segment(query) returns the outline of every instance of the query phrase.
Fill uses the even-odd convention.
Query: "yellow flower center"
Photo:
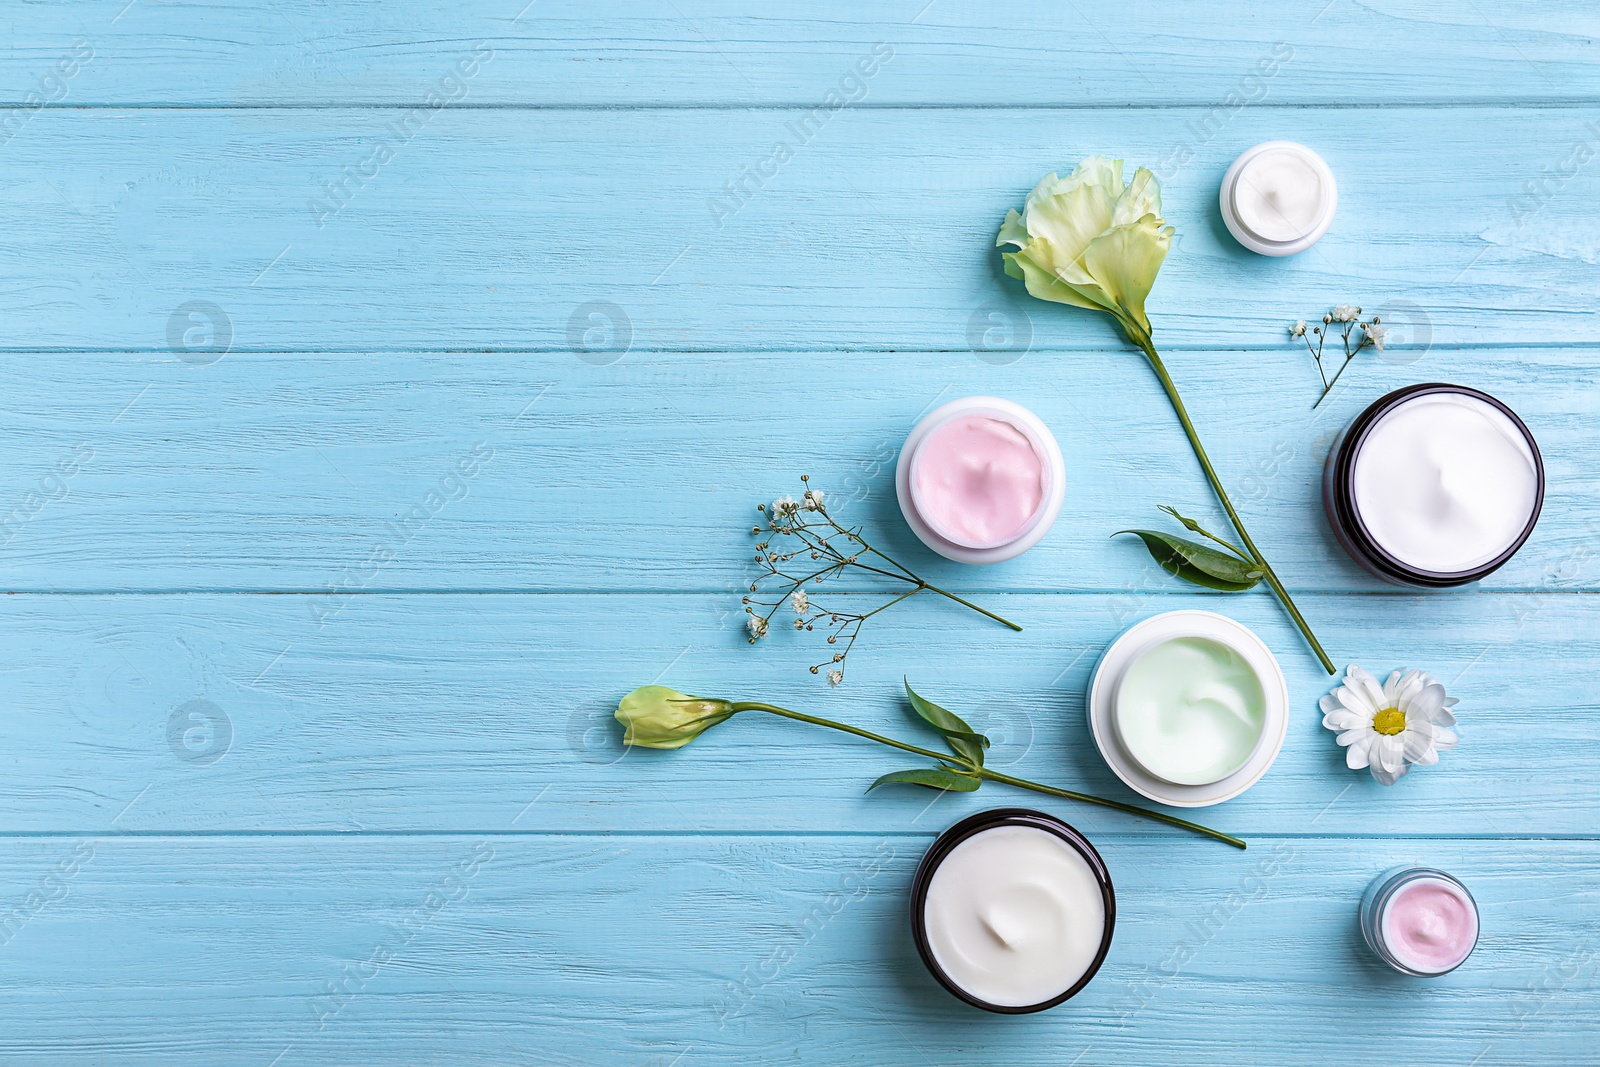
[[[1373,729],[1380,734],[1387,735],[1393,735],[1401,733],[1406,725],[1406,714],[1397,708],[1389,708],[1378,712],[1373,721]]]

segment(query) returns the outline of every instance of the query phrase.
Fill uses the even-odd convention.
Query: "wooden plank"
[[[928,739],[903,706],[902,677],[994,734],[993,766],[1047,783],[1136,802],[1102,763],[1084,722],[1083,697],[1097,656],[1123,626],[1161,610],[1197,606],[1225,611],[1260,632],[1288,673],[1292,714],[1286,745],[1271,773],[1242,798],[1196,814],[1201,822],[1244,835],[1600,836],[1600,787],[1593,770],[1600,723],[1588,665],[1600,659],[1600,605],[1589,595],[1307,596],[1301,603],[1335,658],[1381,672],[1412,665],[1432,672],[1460,697],[1461,746],[1389,789],[1347,768],[1315,705],[1331,685],[1268,595],[998,596],[985,601],[1026,627],[1018,634],[941,603],[910,603],[878,617],[850,657],[846,684],[834,690],[806,670],[833,647],[780,628],[759,648],[746,645],[737,596],[355,595],[345,603],[299,596],[9,596],[0,601],[0,662],[5,662],[9,712],[0,722],[0,831],[102,831],[136,797],[115,827],[132,831],[434,830],[866,832],[918,830],[975,809],[1033,797],[999,785],[959,798],[907,788],[862,794],[877,775],[909,764],[874,744],[759,714],[740,716],[678,752],[624,751],[612,713],[621,694],[654,681],[725,699],[762,699],[904,737]],[[1227,848],[1102,810],[1037,798],[1096,833],[1150,833],[1184,853]]]
[[[931,579],[971,591],[1171,591],[1134,539],[1110,537],[1117,529],[1165,522],[1155,506],[1170,503],[1225,527],[1158,384],[1135,353],[1030,353],[1002,366],[971,354],[633,354],[604,367],[567,353],[447,355],[377,354],[232,355],[205,367],[166,357],[84,353],[0,357],[0,387],[14,413],[0,436],[0,588],[37,591],[256,590],[734,591],[750,580],[754,503],[799,489],[798,475],[809,472],[847,520],[863,523],[884,548]],[[1328,403],[1311,412],[1319,385],[1308,354],[1283,345],[1270,351],[1175,352],[1171,368],[1254,535],[1294,590],[1391,590],[1349,562],[1328,531],[1316,487],[1333,435],[1372,398],[1408,382],[1443,378],[1487,388],[1521,411],[1541,442],[1549,474],[1549,498],[1533,541],[1485,587],[1540,592],[1600,588],[1600,562],[1592,549],[1600,516],[1600,461],[1594,431],[1593,349],[1435,349],[1413,363],[1363,357]],[[1068,502],[1052,534],[1021,559],[993,568],[944,563],[912,538],[894,502],[892,463],[919,413],[946,399],[993,392],[1030,404],[1053,429],[1070,461]],[[372,563],[385,544],[394,558]]]
[[[604,360],[625,333],[633,350],[966,351],[999,314],[1027,316],[1033,349],[1121,347],[1105,317],[1029,300],[1001,272],[992,239],[1003,216],[1045,172],[1103,150],[1168,170],[1166,213],[1180,234],[1150,304],[1165,347],[1278,347],[1287,323],[1344,300],[1422,321],[1433,345],[1587,343],[1600,259],[1585,208],[1600,191],[1600,173],[1578,160],[1596,147],[1590,112],[1581,108],[1248,109],[1200,144],[1188,109],[843,111],[796,134],[802,111],[444,109],[52,110],[6,144],[0,216],[12,252],[0,266],[0,297],[10,309],[4,345],[17,351],[107,349],[209,356],[223,332],[235,351],[578,350]],[[1326,155],[1342,186],[1338,222],[1316,249],[1286,262],[1245,253],[1219,225],[1215,195],[1224,166],[1246,144],[1300,136]],[[1170,171],[1173,148],[1193,147],[1193,160]]]
[[[1091,9],[1027,0],[1000,6],[956,0],[869,6],[826,0],[793,11],[690,0],[665,5],[639,0],[608,4],[604,13],[572,0],[445,7],[409,0],[373,4],[287,0],[261,5],[215,5],[196,0],[128,5],[124,0],[65,5],[17,4],[5,16],[8,50],[0,56],[0,94],[9,101],[227,106],[414,103],[450,72],[459,55],[485,40],[495,49],[491,71],[471,84],[470,101],[483,104],[566,105],[816,103],[880,42],[895,49],[891,67],[867,83],[863,103],[1067,106],[1228,100],[1343,104],[1441,100],[1571,100],[1600,93],[1591,51],[1600,28],[1593,5],[1574,0],[1465,5],[1433,0],[1393,0],[1376,6],[1314,0],[1186,5],[1180,14],[1152,0]],[[52,81],[56,63],[81,40],[93,53],[79,73]]]
[[[985,1016],[952,1000],[921,970],[905,924],[906,887],[930,836],[769,838],[605,835],[601,837],[93,838],[8,841],[0,857],[0,900],[24,904],[26,917],[0,950],[0,1058],[21,1063],[205,1064],[415,1063],[702,1064],[997,1062],[1028,1064],[1164,1064],[1226,1052],[1231,1061],[1293,1065],[1364,1061],[1378,1044],[1390,1062],[1433,1065],[1585,1062],[1600,1034],[1596,976],[1600,867],[1591,842],[1269,841],[1250,854],[1113,838],[1097,839],[1118,888],[1118,927],[1111,955],[1095,981],[1070,1004],[1026,1020]],[[1480,901],[1484,936],[1469,963],[1442,980],[1409,980],[1381,972],[1356,934],[1355,907],[1366,882],[1390,865],[1421,860],[1457,873]]]

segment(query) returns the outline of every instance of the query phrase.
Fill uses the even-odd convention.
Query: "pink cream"
[[[1460,964],[1473,949],[1478,935],[1477,908],[1457,885],[1433,879],[1420,879],[1404,886],[1387,902],[1382,915],[1382,937],[1386,946],[1399,962],[1412,970],[1427,973],[1442,973]]]
[[[956,417],[933,430],[918,446],[912,462],[910,485],[917,513],[938,535],[958,545],[979,549],[1009,544],[1024,535],[1033,525],[1049,492],[1047,468],[1031,438],[1014,424],[992,416],[974,414]]]

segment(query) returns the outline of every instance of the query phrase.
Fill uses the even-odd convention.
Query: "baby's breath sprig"
[[[1369,346],[1380,352],[1384,347],[1386,331],[1377,315],[1366,321],[1361,320],[1362,308],[1342,304],[1334,307],[1322,317],[1322,325],[1308,328],[1306,321],[1298,321],[1289,328],[1291,338],[1302,338],[1313,357],[1323,383],[1323,390],[1312,409],[1318,407],[1331,391],[1345,370],[1360,351]],[[1344,359],[1330,380],[1323,362],[1323,347],[1329,335],[1336,332],[1341,335],[1344,351]],[[1359,329],[1359,334],[1352,348],[1352,338]]]
[[[762,569],[743,598],[747,617],[748,640],[752,644],[768,635],[780,610],[793,612],[792,626],[796,631],[813,632],[820,626],[829,645],[843,647],[809,669],[813,675],[825,671],[830,686],[842,683],[846,661],[867,619],[923,591],[940,595],[1020,632],[1022,627],[922,578],[863,539],[860,526],[846,528],[834,519],[824,502],[825,492],[809,486],[809,475],[800,476],[805,489],[799,501],[787,496],[756,506],[767,522],[752,526],[752,535],[759,536],[754,557]],[[855,612],[822,605],[808,589],[844,573],[849,567],[909,586],[869,611]]]

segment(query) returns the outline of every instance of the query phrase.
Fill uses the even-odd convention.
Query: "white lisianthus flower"
[[[1319,700],[1325,728],[1338,732],[1337,743],[1347,748],[1346,763],[1352,769],[1370,768],[1371,775],[1383,785],[1393,785],[1414,764],[1429,766],[1439,761],[1439,750],[1455,747],[1459,738],[1451,728],[1457,721],[1449,709],[1459,701],[1446,695],[1444,687],[1429,675],[1418,670],[1394,671],[1381,687],[1374,676],[1359,666],[1349,665],[1342,685]]]
[[[1330,315],[1334,321],[1345,322],[1355,321],[1359,316],[1361,309],[1347,304],[1336,305],[1331,311]]]
[[[1065,180],[1049,173],[1027,197],[1023,212],[1009,211],[996,239],[997,246],[1014,245],[1018,251],[1002,253],[1007,274],[1023,281],[1033,297],[1106,312],[1117,318],[1132,341],[1139,343],[1136,333],[1148,340],[1150,327],[1144,304],[1167,254],[1174,231],[1161,216],[1160,185],[1151,171],[1140,167],[1126,186],[1122,179],[1123,161],[1096,155],[1083,159]]]
[[[791,594],[790,601],[791,606],[797,615],[805,615],[809,610],[809,599],[806,591],[797,589]]]
[[[1382,351],[1385,343],[1387,331],[1385,327],[1375,321],[1362,327],[1367,338],[1376,350]]]

